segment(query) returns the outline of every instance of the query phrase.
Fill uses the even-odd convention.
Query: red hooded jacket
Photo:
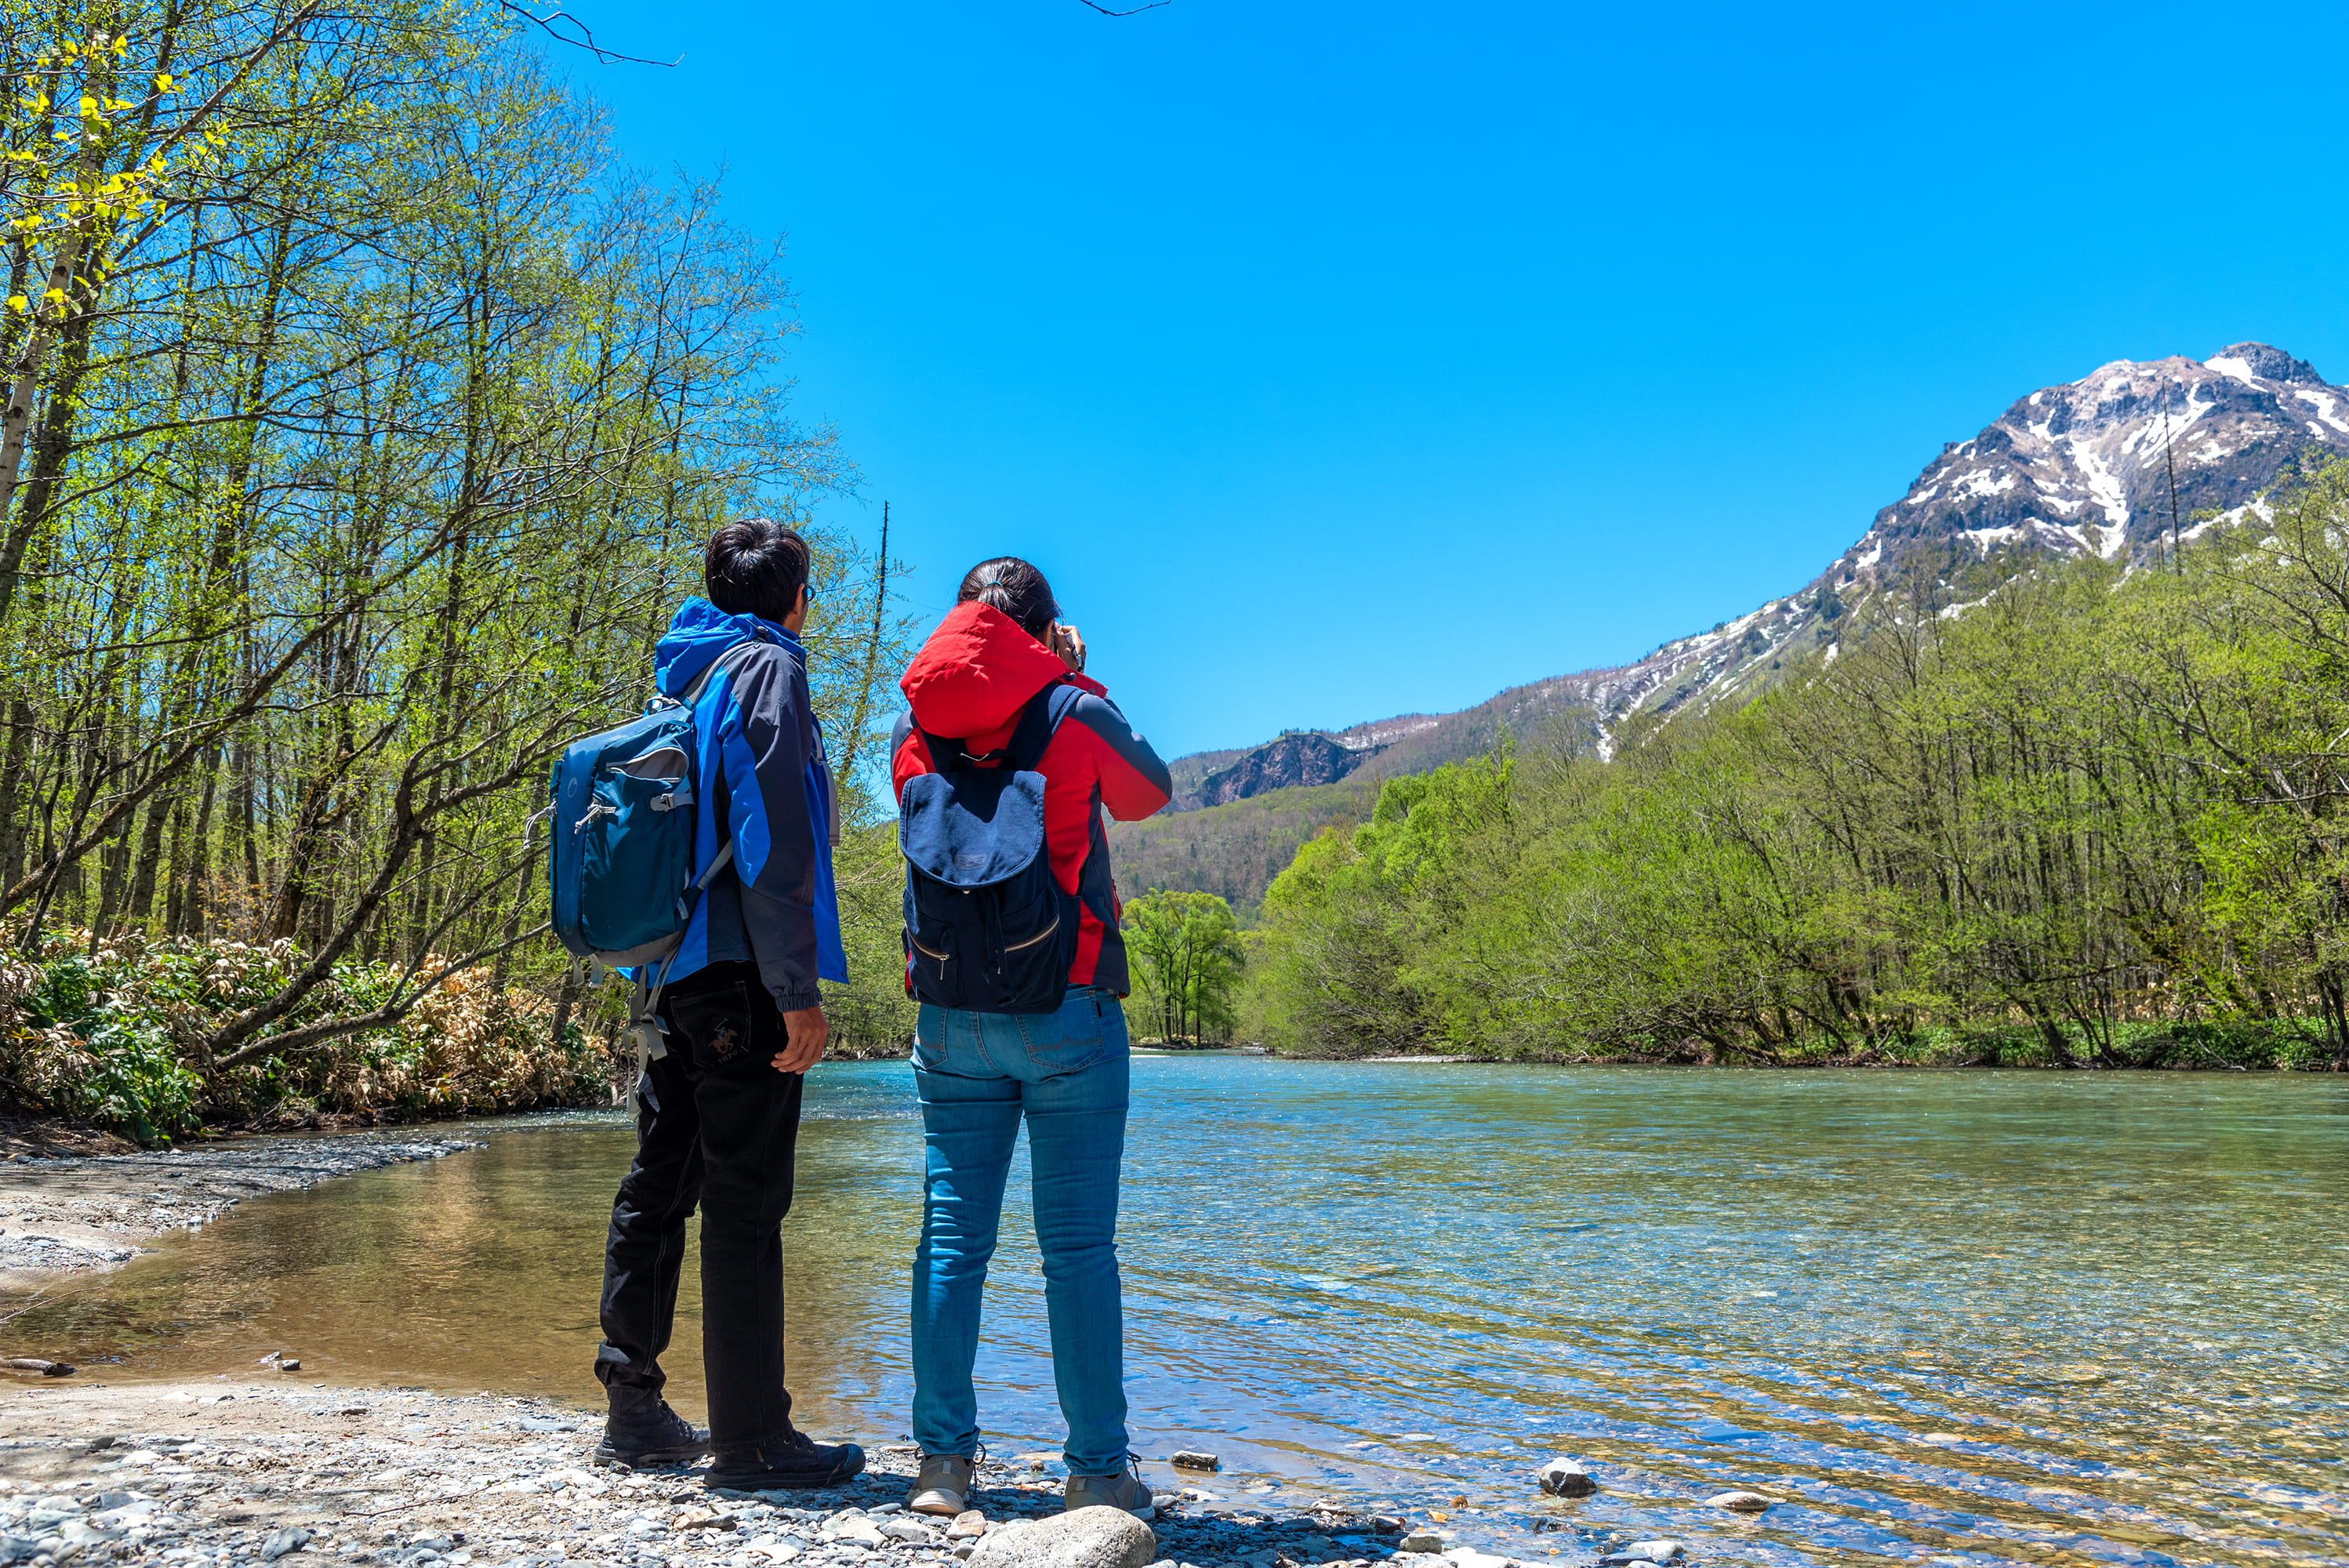
[[[898,720],[892,746],[893,789],[901,799],[910,779],[936,770],[920,731],[961,741],[974,757],[1007,745],[1028,702],[1046,687],[1065,682],[1087,693],[1063,718],[1037,767],[1046,779],[1045,831],[1051,869],[1062,890],[1080,899],[1080,936],[1070,985],[1100,986],[1125,995],[1130,986],[1102,810],[1119,820],[1135,820],[1158,811],[1172,798],[1168,769],[1096,683],[1075,672],[1008,616],[989,605],[967,602],[951,612],[928,639],[899,683],[911,709]]]

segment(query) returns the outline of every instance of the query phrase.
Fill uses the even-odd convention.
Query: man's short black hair
[[[705,553],[705,586],[709,599],[719,610],[729,614],[752,614],[779,624],[790,615],[809,576],[810,552],[804,539],[792,529],[763,516],[728,521],[712,534]]]

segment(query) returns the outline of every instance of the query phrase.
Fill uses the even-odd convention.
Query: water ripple
[[[1210,1446],[1226,1455],[1217,1493],[1255,1507],[1340,1491],[1412,1510],[1472,1539],[1537,1558],[1574,1557],[1606,1534],[1682,1537],[1702,1559],[1785,1568],[1809,1563],[2349,1563],[2349,1085],[2300,1077],[1684,1072],[1329,1065],[1198,1057],[1138,1059],[1123,1216],[1129,1391],[1141,1450]],[[139,1377],[243,1370],[258,1346],[294,1346],[325,1377],[585,1394],[603,1206],[628,1153],[624,1124],[567,1118],[556,1136],[494,1136],[483,1153],[272,1198],[17,1320],[47,1343]],[[921,1158],[904,1064],[827,1066],[812,1080],[797,1205],[787,1227],[794,1385],[812,1426],[889,1439],[905,1428],[905,1304]],[[982,1409],[999,1452],[1050,1448],[1058,1437],[1040,1275],[1015,1212],[990,1285]],[[1586,1460],[1606,1490],[1577,1504],[1538,1498],[1530,1470],[1560,1450]],[[693,1403],[695,1279],[687,1272],[671,1390]],[[1778,1500],[1763,1516],[1726,1515],[1702,1500],[1734,1487]]]

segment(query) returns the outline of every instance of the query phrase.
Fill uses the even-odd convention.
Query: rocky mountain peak
[[[2309,364],[2269,345],[2241,342],[2199,362],[2179,356],[2147,362],[2112,361],[2075,382],[2040,389],[2019,400],[1974,438],[1948,446],[1821,581],[1837,590],[1881,580],[1924,548],[1939,560],[1951,552],[1980,560],[2000,552],[2116,554],[2164,546],[2172,529],[2190,538],[2196,512],[2240,516],[2295,454],[2312,443],[2349,449],[2349,392],[2325,383]]]
[[[1349,744],[1324,732],[1291,731],[1252,749],[1228,766],[1206,776],[1195,797],[1200,807],[1226,804],[1277,789],[1330,783],[1343,778],[1384,748],[1377,743]]]
[[[2271,346],[2255,342],[2246,342],[2229,346],[2202,362],[2205,366],[2251,378],[2323,386],[2327,385],[2311,365]]]

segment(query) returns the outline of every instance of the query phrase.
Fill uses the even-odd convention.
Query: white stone
[[[1707,1500],[1708,1505],[1743,1512],[1764,1512],[1772,1506],[1772,1500],[1761,1494],[1748,1491],[1730,1491],[1716,1495]]]
[[[972,1568],[1145,1568],[1157,1558],[1156,1537],[1144,1522],[1119,1509],[1095,1505],[1039,1521],[1013,1522],[990,1532],[978,1542],[971,1557]]]

